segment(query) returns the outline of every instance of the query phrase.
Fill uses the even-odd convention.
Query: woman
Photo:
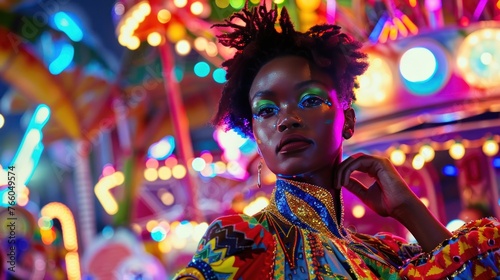
[[[227,80],[213,124],[238,130],[257,141],[260,154],[270,170],[277,175],[276,186],[271,197],[270,205],[254,216],[240,215],[221,217],[213,222],[202,239],[196,253],[188,266],[177,274],[176,279],[425,279],[455,278],[460,279],[489,279],[500,276],[500,225],[494,218],[474,221],[452,235],[443,225],[438,222],[410,189],[387,159],[357,153],[342,162],[342,141],[351,137],[354,133],[355,115],[351,105],[354,100],[355,78],[366,70],[365,55],[359,51],[361,45],[332,25],[315,26],[305,33],[296,32],[285,9],[280,14],[278,32],[275,27],[278,14],[277,9],[268,10],[261,6],[252,10],[244,9],[219,26],[232,28],[232,32],[219,36],[221,44],[238,49],[235,56],[222,65],[227,68]],[[388,234],[371,236],[353,232],[343,227],[342,186],[356,195],[379,215],[395,218],[414,235],[419,244],[406,244],[404,239]],[[368,188],[349,176],[354,171],[366,172],[376,180]],[[244,21],[242,26],[232,23],[233,18]]]

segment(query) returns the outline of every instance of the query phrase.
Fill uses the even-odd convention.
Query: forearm
[[[446,239],[451,237],[452,235],[446,228],[445,226],[440,223],[420,200],[417,200],[400,212],[395,218],[407,228],[413,235],[425,252],[429,252]]]

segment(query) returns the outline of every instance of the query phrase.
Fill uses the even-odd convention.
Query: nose
[[[295,115],[287,115],[280,119],[277,124],[277,129],[279,132],[283,132],[288,129],[299,128],[303,126],[303,124],[301,118]]]

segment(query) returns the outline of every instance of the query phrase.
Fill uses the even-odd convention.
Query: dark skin
[[[342,139],[348,139],[354,134],[355,117],[354,110],[345,102],[339,100],[335,90],[334,83],[330,77],[305,59],[297,56],[286,56],[273,59],[261,68],[254,79],[249,94],[250,103],[253,115],[252,129],[261,154],[270,170],[279,177],[305,182],[327,188],[338,203],[342,186],[357,196],[369,207],[381,216],[390,216],[402,223],[414,236],[425,251],[430,251],[447,238],[451,237],[451,233],[434,217],[407,185],[388,159],[364,154],[355,154],[342,162]],[[353,171],[365,172],[376,180],[371,186],[366,186],[350,177]]]

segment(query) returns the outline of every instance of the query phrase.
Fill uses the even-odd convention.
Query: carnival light
[[[406,154],[400,149],[394,149],[390,154],[390,159],[393,164],[397,166],[399,166],[403,165],[406,160]]]
[[[204,159],[200,157],[196,157],[192,162],[192,166],[193,170],[198,171],[200,171],[204,169],[206,165],[206,163]]]
[[[158,169],[158,177],[162,180],[169,180],[172,176],[172,172],[171,168],[170,168],[166,166],[163,166]]]
[[[460,160],[465,154],[465,149],[463,144],[459,142],[454,142],[456,143],[452,144],[449,150],[449,153],[452,158],[456,160]]]
[[[56,28],[61,31],[65,33],[72,41],[78,42],[82,40],[83,38],[83,31],[73,19],[70,15],[64,12],[61,11],[54,14],[53,19]]]
[[[179,163],[178,162],[178,161],[176,157],[175,156],[172,156],[168,157],[165,161],[165,166],[170,167],[168,168],[172,168]]]
[[[427,95],[434,94],[444,86],[450,77],[451,73],[448,60],[448,56],[444,48],[437,42],[430,40],[423,40],[414,44],[414,46],[408,48],[400,58],[399,69],[403,84],[410,92],[419,95]]]
[[[457,168],[455,166],[451,165],[447,165],[443,167],[442,171],[444,175],[449,176],[456,176],[458,173]]]
[[[150,45],[154,47],[159,46],[162,41],[162,36],[157,32],[150,32],[147,37],[147,41]]]
[[[187,172],[186,168],[182,165],[178,164],[172,168],[172,176],[177,179],[181,179],[185,177],[187,173]]]
[[[412,162],[412,166],[415,170],[419,170],[422,169],[425,163],[425,160],[423,156],[419,154],[416,154],[413,159]]]
[[[248,204],[243,210],[243,213],[247,215],[251,216],[257,213],[263,209],[268,205],[269,205],[269,199],[265,197],[261,196],[259,197],[258,197],[253,201]]]
[[[199,77],[206,77],[210,72],[210,67],[208,63],[202,61],[195,64],[194,69],[194,73]]]
[[[380,56],[374,53],[368,53],[368,60],[369,66],[366,72],[358,78],[359,88],[355,89],[356,97],[357,95],[356,105],[367,107],[377,106],[387,101],[393,94],[393,78],[391,69],[388,63]]]
[[[67,251],[65,258],[66,264],[66,268],[68,279],[81,279],[80,272],[80,265],[78,253],[78,243],[77,238],[76,227],[74,219],[70,209],[65,205],[61,203],[57,202],[51,202],[43,207],[40,212],[42,216],[52,219],[58,219],[61,225],[64,246]]]
[[[114,188],[123,184],[125,179],[122,172],[118,171],[108,176],[102,177],[94,187],[94,192],[96,196],[106,212],[110,215],[115,215],[118,211],[118,204],[114,197],[111,193],[110,190]]]
[[[365,215],[366,211],[365,207],[361,205],[355,205],[352,210],[352,215],[356,218],[361,218]]]
[[[164,205],[168,206],[172,205],[175,201],[175,198],[172,193],[168,192],[166,192],[161,195],[160,199]]]
[[[191,50],[191,46],[188,41],[183,39],[183,40],[178,41],[175,45],[175,49],[178,54],[182,56],[188,55]]]
[[[482,88],[492,88],[500,86],[500,79],[497,77],[500,70],[500,28],[484,28],[471,33],[464,40],[460,45],[458,50],[456,63],[459,71],[463,78],[472,86]]]
[[[160,160],[166,159],[168,157],[172,154],[175,148],[175,141],[174,137],[169,135],[164,137],[159,141],[151,145],[148,150],[148,156],[155,159]]]
[[[411,82],[423,82],[429,79],[435,73],[437,68],[436,66],[437,62],[435,57],[433,53],[428,49],[420,47],[416,47],[408,50],[403,54],[400,60],[399,67],[400,72],[403,78]],[[420,67],[416,67],[417,64]]]
[[[214,70],[212,76],[215,82],[222,84],[226,82],[226,70],[221,68],[217,68],[219,69]]]
[[[157,169],[153,168],[146,168],[144,171],[144,177],[147,181],[152,182],[156,181],[158,177],[158,173]]]
[[[2,128],[3,127],[5,123],[5,119],[3,115],[0,113],[0,128]]]
[[[163,24],[165,24],[169,22],[172,16],[171,15],[170,11],[169,11],[166,9],[162,9],[158,12],[157,17],[158,21]]]
[[[419,152],[423,157],[425,161],[425,162],[429,162],[433,160],[435,156],[435,152],[431,145],[424,145],[420,147]]]
[[[50,73],[54,75],[57,75],[64,71],[71,63],[73,61],[75,50],[74,52],[74,48],[71,44],[65,43],[64,42],[61,46],[58,56],[54,59],[50,63],[48,68]]]
[[[499,145],[498,145],[497,141],[496,141],[492,139],[487,139],[489,140],[485,141],[482,147],[482,151],[488,156],[494,156],[498,153],[499,149]]]

